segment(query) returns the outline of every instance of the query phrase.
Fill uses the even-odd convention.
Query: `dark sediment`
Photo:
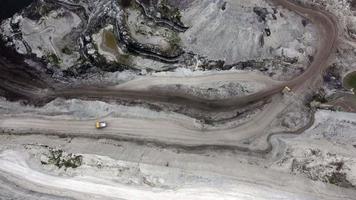
[[[30,66],[24,62],[24,57],[11,48],[5,46],[4,42],[0,40],[0,96],[4,97],[9,100],[14,101],[19,100],[32,101],[37,98],[35,93],[42,89],[49,88],[49,76],[50,72],[42,66],[38,66],[37,68]]]
[[[34,1],[32,0],[1,0],[0,13],[0,21],[1,21],[12,16],[17,12],[21,11],[21,10],[29,5]]]

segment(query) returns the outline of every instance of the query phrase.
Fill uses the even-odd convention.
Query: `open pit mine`
[[[356,0],[85,0],[1,0],[0,5],[0,200],[123,200],[350,200],[356,199]]]

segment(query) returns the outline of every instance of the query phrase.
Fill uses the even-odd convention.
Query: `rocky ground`
[[[355,37],[355,10],[353,2],[338,0],[298,1],[298,6],[283,0],[224,0],[34,0],[32,4],[0,23],[0,163],[0,199],[262,199],[355,199],[356,173],[355,157],[356,103],[352,87],[345,85],[344,77],[354,71]],[[335,45],[330,46],[331,55],[322,56],[325,41],[333,43],[333,38],[324,38],[326,24],[317,21],[329,18],[329,14],[338,26]],[[95,121],[106,121],[109,127],[99,130],[94,128]],[[306,80],[309,68],[319,62],[321,66]],[[311,11],[304,7],[313,7]]]
[[[318,111],[316,114],[316,120],[313,126],[303,134],[293,138],[278,138],[279,142],[283,144],[284,150],[278,161],[271,166],[271,167],[295,174],[300,174],[313,180],[334,184],[342,187],[351,188],[355,187],[355,180],[354,174],[355,166],[354,153],[355,149],[354,126],[354,114],[344,113],[339,113],[327,111]]]

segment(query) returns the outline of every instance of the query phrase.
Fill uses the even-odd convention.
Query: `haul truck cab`
[[[291,88],[290,88],[287,86],[286,85],[282,91],[283,95],[284,94],[291,92]]]
[[[95,124],[96,129],[102,129],[107,127],[107,123],[105,122],[101,122],[97,121]]]

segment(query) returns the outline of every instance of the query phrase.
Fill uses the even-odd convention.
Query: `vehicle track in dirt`
[[[256,93],[240,97],[234,97],[226,99],[213,100],[209,100],[177,92],[170,93],[166,91],[163,92],[158,90],[142,91],[134,91],[101,87],[102,88],[66,88],[54,91],[52,95],[54,97],[74,98],[81,97],[91,97],[100,99],[100,97],[106,97],[121,98],[127,100],[136,100],[138,99],[148,101],[170,103],[182,105],[187,105],[199,109],[215,111],[220,110],[226,110],[239,108],[271,96],[281,92],[286,85],[294,90],[306,88],[310,88],[316,81],[320,81],[322,72],[328,65],[328,61],[335,48],[338,36],[338,25],[332,14],[321,10],[304,7],[288,0],[272,0],[273,3],[295,12],[308,19],[318,27],[319,31],[319,46],[313,60],[305,72],[299,76],[289,81],[277,84]]]
[[[304,7],[288,1],[280,0],[273,0],[274,3],[296,12],[306,18],[312,21],[319,29],[319,46],[317,52],[314,56],[314,59],[307,70],[301,75],[292,80],[274,85],[264,90],[247,96],[218,100],[209,100],[187,95],[183,93],[162,91],[158,90],[136,91],[126,90],[118,88],[91,88],[87,87],[81,88],[75,88],[56,90],[51,94],[45,98],[49,99],[59,97],[70,98],[87,98],[100,99],[106,97],[129,100],[138,100],[157,102],[162,102],[189,106],[198,109],[212,111],[225,111],[234,108],[238,108],[263,99],[271,97],[281,92],[285,86],[292,88],[295,93],[302,96],[306,89],[313,89],[321,80],[321,73],[328,65],[328,61],[335,48],[338,36],[338,30],[337,23],[332,15],[324,11]],[[255,135],[260,135],[280,112],[289,106],[282,102],[282,98],[274,98],[275,102],[268,106],[267,111],[256,117],[257,119],[252,119],[249,125],[246,125],[244,130],[239,129],[238,133],[234,132],[236,135],[242,134],[251,133],[251,137]],[[268,145],[267,150],[257,150],[265,153],[271,150],[271,145],[270,141],[271,135],[276,135],[276,133],[270,133],[267,139]],[[208,145],[214,148],[213,139],[205,144],[195,145],[202,147]],[[248,148],[239,147],[237,143],[234,149],[248,151]],[[136,140],[147,141],[142,136]],[[233,146],[235,146],[230,144],[224,147]],[[106,134],[105,137],[113,137]],[[305,130],[307,126],[300,129]],[[27,86],[22,90],[26,91]],[[51,126],[51,122],[46,125]],[[300,132],[299,129],[295,134]],[[230,136],[235,137],[232,133]],[[219,145],[224,146],[221,142]],[[159,138],[154,139],[159,141]]]
[[[319,29],[319,46],[312,62],[305,72],[299,76],[289,81],[277,84],[256,93],[241,97],[234,97],[226,99],[210,100],[189,95],[185,93],[161,91],[152,89],[151,91],[134,91],[104,87],[97,88],[93,87],[82,87],[76,88],[62,87],[45,92],[40,95],[38,90],[51,88],[48,81],[43,81],[45,75],[35,71],[25,65],[25,63],[15,62],[9,62],[5,56],[1,56],[0,61],[0,68],[2,81],[0,87],[4,91],[3,96],[7,97],[11,100],[24,99],[31,100],[35,105],[37,100],[42,103],[50,101],[56,97],[73,98],[89,97],[92,99],[99,99],[103,97],[110,97],[118,99],[133,100],[140,100],[154,102],[161,102],[182,105],[188,105],[195,108],[214,111],[221,110],[227,110],[242,107],[246,105],[272,96],[282,91],[285,86],[295,89],[302,88],[307,88],[320,77],[322,70],[326,68],[328,60],[334,49],[338,36],[337,23],[332,15],[324,11],[304,7],[291,2],[287,0],[270,0],[275,4],[296,12],[306,18],[310,19]],[[7,54],[8,49],[4,49],[2,54]],[[19,59],[12,53],[13,60]]]

